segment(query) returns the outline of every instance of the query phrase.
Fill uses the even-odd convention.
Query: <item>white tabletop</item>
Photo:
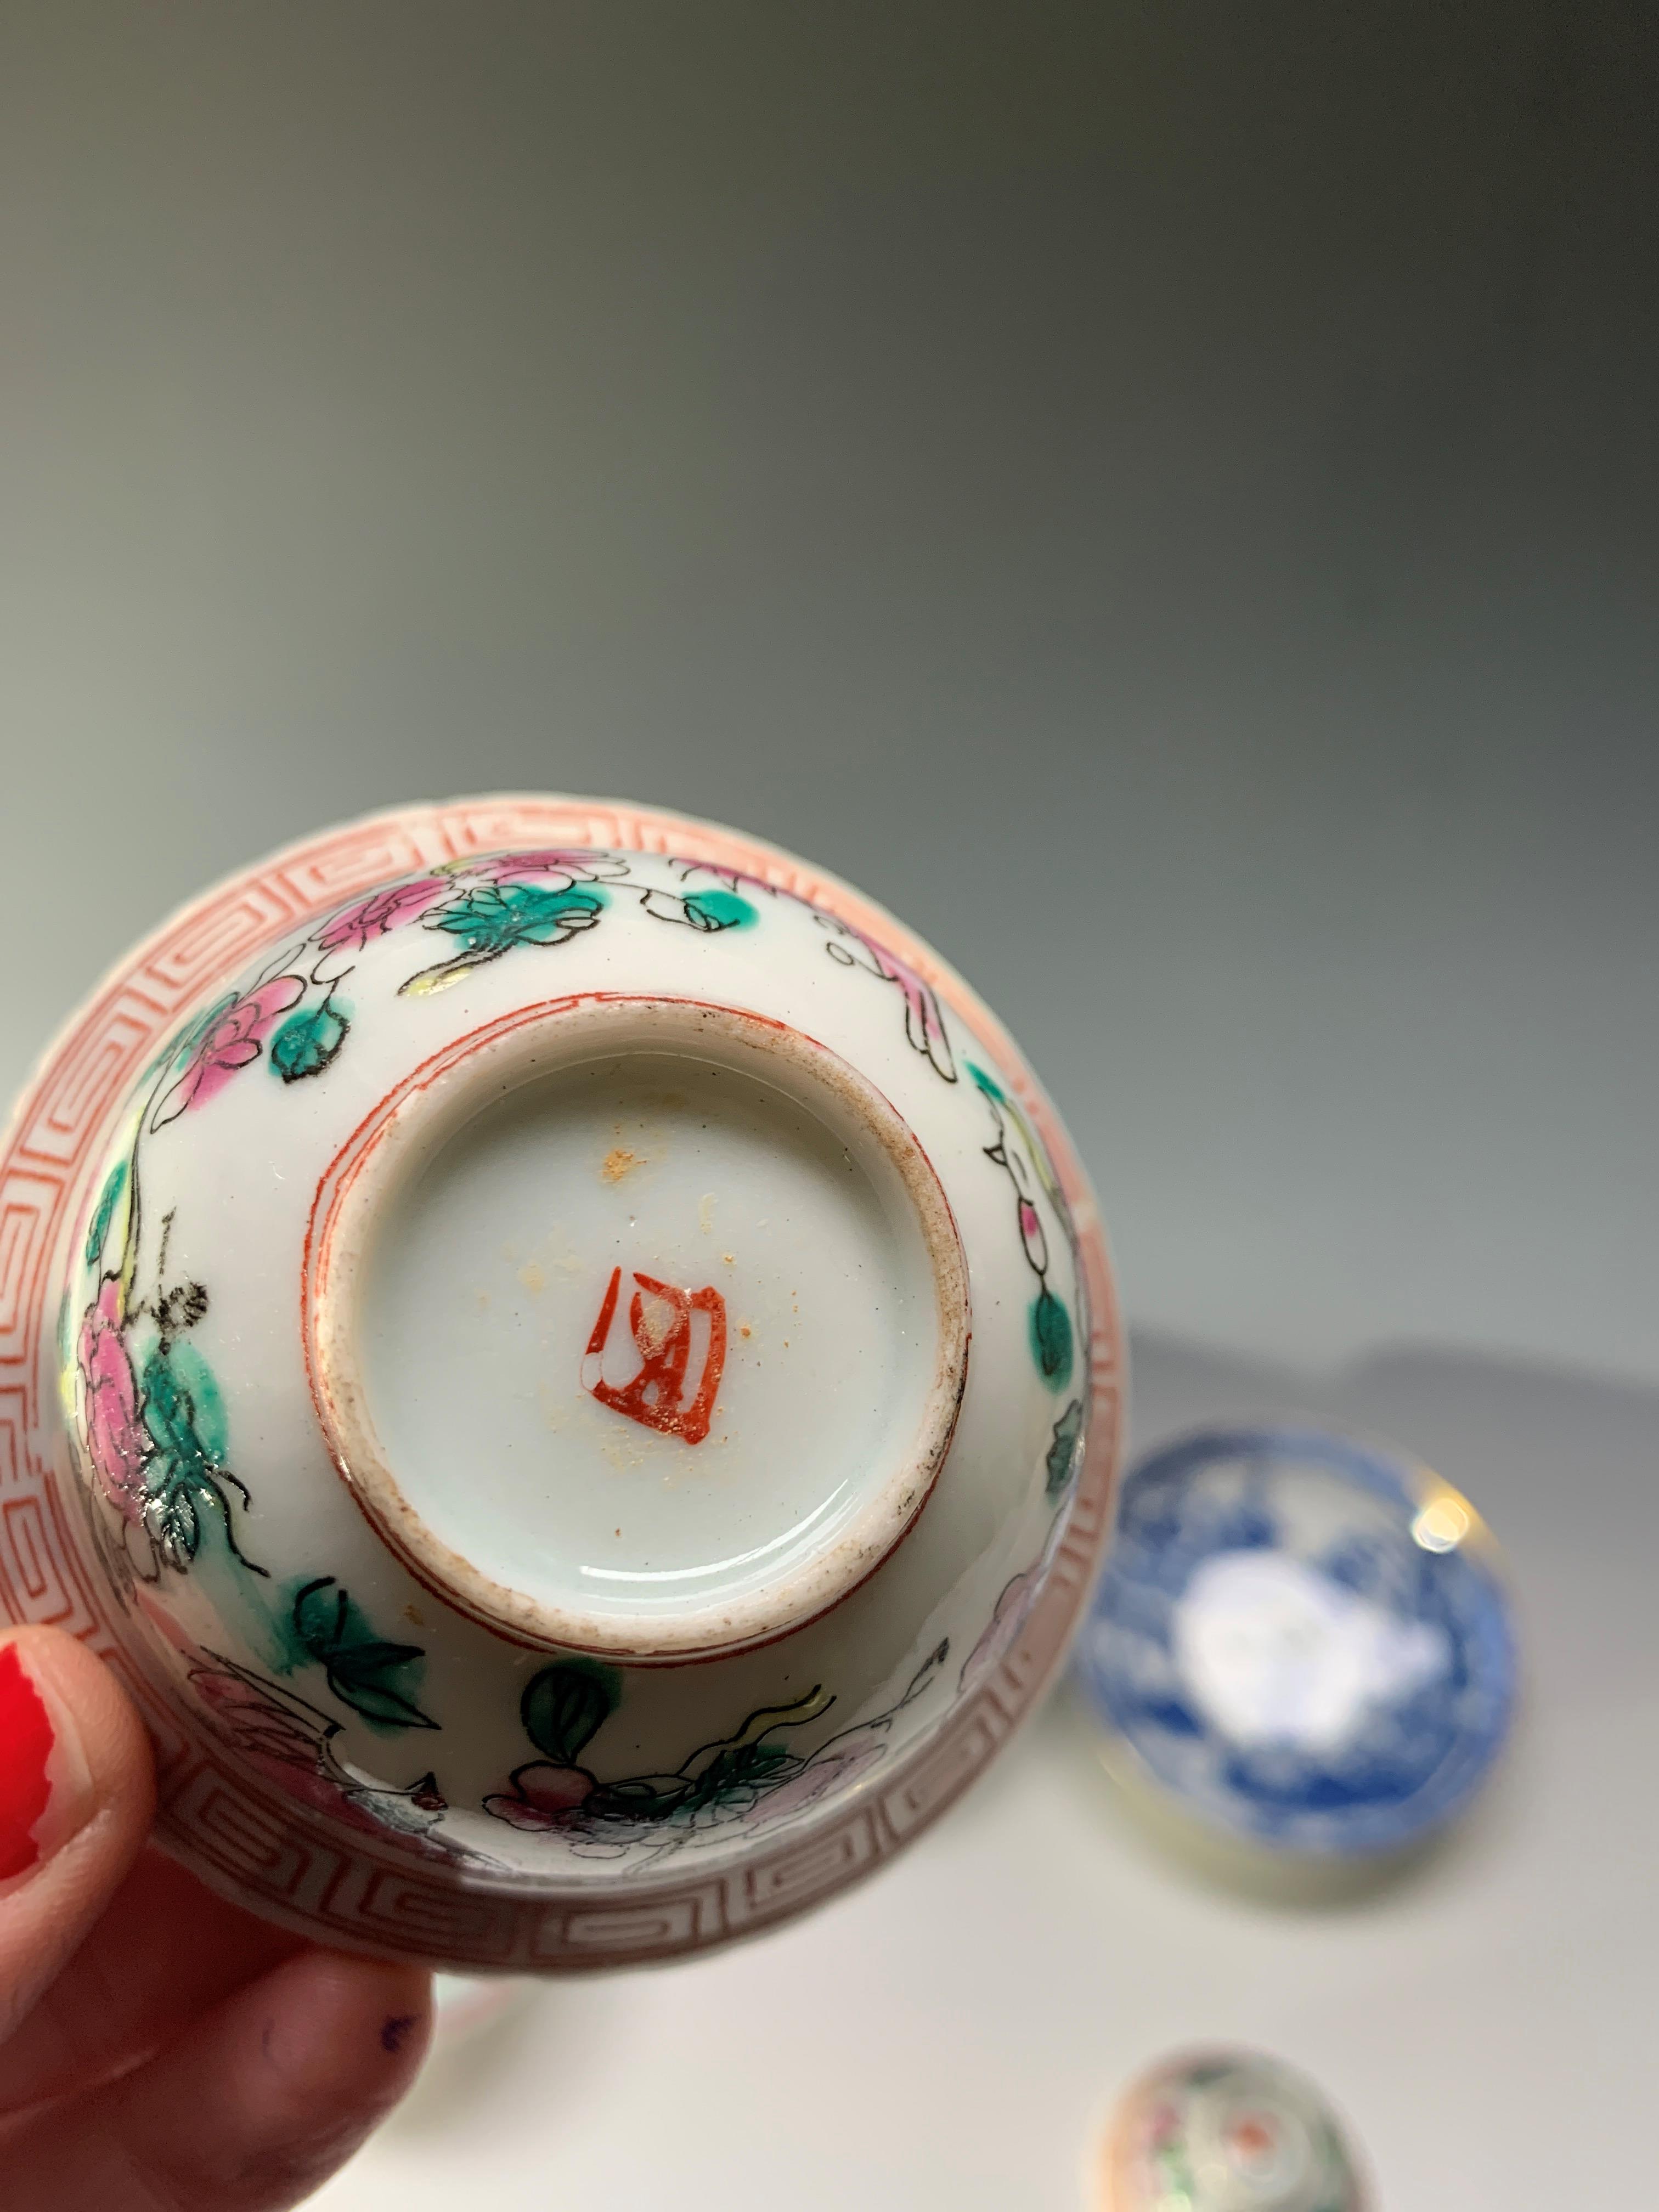
[[[1659,1662],[1651,1633],[1650,1565],[1659,1547],[1659,1393],[1425,1354],[1358,1368],[1324,1396],[1323,1409],[1409,1439],[1480,1500],[1506,1540],[1527,1642],[1527,1706],[1516,1751],[1461,1832],[1382,1889],[1310,1904],[1223,1887],[1164,1855],[1126,1815],[1096,1763],[1087,1722],[1066,1694],[1054,1701],[984,1786],[889,1873],[795,1929],[693,1966],[535,1990],[515,2014],[439,2054],[407,2108],[317,2200],[331,2212],[447,2212],[457,2203],[673,2204],[690,2212],[1079,2212],[1102,2113],[1129,2075],[1170,2045],[1221,2038],[1261,2045],[1303,2064],[1344,2108],[1372,2164],[1382,2206],[1401,2212],[1535,2212],[1638,2203],[1651,2037]],[[1141,1346],[1142,1428],[1309,1402],[1309,1385],[1195,1355],[1165,1340]]]

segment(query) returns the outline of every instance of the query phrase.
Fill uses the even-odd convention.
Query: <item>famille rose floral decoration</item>
[[[1120,2099],[1103,2147],[1097,2212],[1364,2212],[1367,2201],[1357,2160],[1336,2114],[1315,2084],[1282,2062],[1259,2052],[1226,2049],[1182,2053],[1146,2071]]]
[[[1061,1655],[1107,1524],[1121,1368],[1111,1280],[1090,1193],[1060,1125],[1006,1032],[937,956],[855,891],[755,841],[680,817],[592,802],[514,798],[402,811],[333,831],[243,872],[135,950],[55,1046],[16,1115],[4,1165],[11,1311],[0,1397],[15,1475],[0,1516],[0,1601],[10,1617],[68,1620],[120,1667],[151,1720],[163,1760],[162,1841],[221,1889],[321,1940],[475,1972],[599,1966],[704,1948],[798,1911],[877,1865],[964,1788],[1029,1707]]]

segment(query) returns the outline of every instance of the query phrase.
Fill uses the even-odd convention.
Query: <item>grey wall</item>
[[[650,797],[750,825],[858,878],[935,938],[1012,1020],[1074,1125],[1101,1184],[1137,1322],[1230,1351],[1310,1366],[1415,1339],[1659,1376],[1654,727],[1658,15],[1640,5],[920,6],[105,4],[0,7],[0,712],[9,937],[1,1088],[120,945],[206,878],[325,818],[411,795],[532,784]]]

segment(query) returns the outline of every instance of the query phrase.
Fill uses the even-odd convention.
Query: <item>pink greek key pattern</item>
[[[550,1972],[666,1960],[778,1923],[863,1876],[953,1802],[1032,1707],[1063,1656],[1107,1527],[1121,1439],[1122,1343],[1115,1291],[1087,1181],[1048,1102],[1002,1026],[961,980],[889,915],[849,887],[777,850],[698,820],[621,805],[508,794],[385,813],[304,841],[210,890],[127,956],[62,1032],[18,1105],[0,1153],[0,1619],[58,1624],[88,1642],[120,1671],[155,1737],[162,1785],[158,1838],[211,1886],[325,1942],[381,1954],[440,1960],[459,1971]],[[859,1796],[829,1825],[763,1846],[728,1872],[672,1875],[584,1902],[527,1896],[411,1860],[365,1834],[346,1853],[296,1807],[192,1735],[118,1626],[113,1597],[87,1563],[57,1412],[53,1342],[60,1254],[112,1110],[148,1057],[228,969],[359,890],[447,859],[521,842],[665,852],[738,870],[811,901],[899,953],[1012,1077],[1021,1105],[1047,1145],[1079,1229],[1092,1322],[1089,1442],[1063,1538],[1028,1621],[1000,1663],[918,1747],[884,1769],[878,1794]]]

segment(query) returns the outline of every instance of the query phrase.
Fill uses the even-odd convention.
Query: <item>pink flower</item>
[[[1180,2132],[1181,2118],[1178,2108],[1165,2100],[1155,2108],[1147,2123],[1149,2140],[1152,2149],[1160,2148],[1176,2136]]]
[[[319,934],[317,941],[325,951],[366,950],[370,939],[410,922],[453,887],[447,878],[429,877],[392,886],[352,906],[333,918]]]
[[[672,855],[669,864],[679,872],[683,880],[689,883],[693,875],[701,874],[708,876],[734,892],[746,886],[774,898],[781,895],[803,904],[810,903],[795,893],[757,875],[738,869]]]
[[[585,849],[544,848],[491,855],[468,864],[464,872],[470,878],[500,883],[532,877],[563,876],[568,884],[591,880],[618,871],[609,855]]]
[[[301,1771],[307,1778],[306,1798],[322,1810],[334,1809],[340,1792],[316,1772],[319,1741],[316,1728],[230,1671],[204,1667],[191,1671],[191,1680],[204,1701],[228,1729],[238,1747],[269,1771],[272,1765]],[[295,1786],[286,1774],[279,1776],[287,1788]],[[317,1790],[309,1787],[313,1781],[324,1786]]]
[[[228,1664],[211,1665],[212,1655],[200,1652],[188,1678],[228,1738],[257,1771],[301,1804],[353,1828],[428,1858],[446,1858],[450,1855],[441,1841],[428,1838],[426,1831],[447,1807],[433,1774],[428,1772],[407,1791],[347,1784],[340,1778],[330,1746],[334,1729],[306,1708],[295,1711],[280,1701],[283,1692],[264,1687]],[[167,1639],[188,1652],[188,1641],[169,1627]]]
[[[82,1319],[77,1358],[83,1385],[88,1449],[106,1497],[129,1522],[138,1523],[143,1505],[143,1472],[149,1449],[149,1437],[138,1417],[136,1378],[118,1325],[118,1283],[108,1277]]]
[[[562,1826],[579,1811],[596,1786],[596,1778],[585,1769],[534,1761],[516,1770],[511,1777],[512,1794],[496,1794],[484,1799],[484,1809],[492,1815],[525,1831],[548,1832]]]
[[[1007,1656],[1025,1626],[1041,1585],[1041,1563],[1012,1578],[1002,1589],[990,1621],[963,1665],[959,1683],[959,1693],[969,1692]]]
[[[199,1042],[186,1070],[160,1102],[149,1126],[157,1129],[190,1108],[207,1103],[243,1066],[258,1056],[264,1039],[280,1018],[303,996],[307,984],[302,977],[285,974],[264,983],[228,1005],[214,1019]]]
[[[884,1737],[872,1729],[864,1729],[823,1749],[793,1775],[758,1797],[743,1815],[744,1826],[753,1828],[781,1820],[817,1802],[830,1790],[842,1789],[883,1758],[887,1749]]]
[[[906,1037],[913,1048],[930,1060],[938,1073],[949,1082],[957,1079],[954,1059],[936,994],[916,970],[853,926],[835,920],[833,926],[840,934],[829,939],[826,948],[842,965],[857,965],[896,987],[904,1002]],[[863,948],[863,958],[850,949],[852,944]]]
[[[1042,1553],[1028,1568],[1008,1581],[999,1595],[991,1619],[963,1665],[959,1679],[958,1694],[966,1694],[1006,1658],[1024,1631],[1037,1601],[1068,1522],[1068,1514],[1059,1510],[1054,1514]]]

